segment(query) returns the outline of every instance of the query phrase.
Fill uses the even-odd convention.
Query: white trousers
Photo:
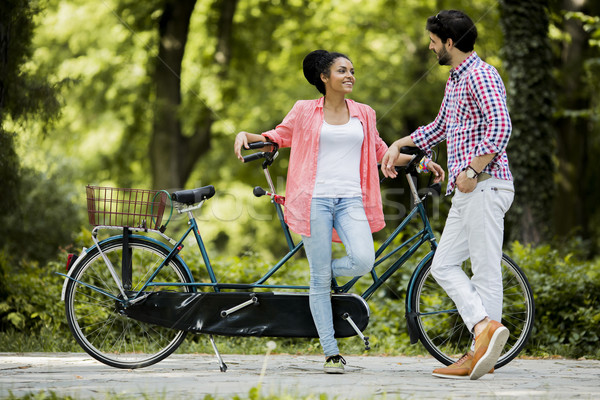
[[[478,183],[474,191],[470,193],[463,193],[456,189],[451,208],[437,249],[432,262],[432,275],[454,302],[465,324],[471,332],[476,324],[486,317],[501,322],[502,313],[503,291],[501,265],[504,225],[504,216],[510,207],[514,198],[514,187],[511,181],[491,178]],[[460,265],[470,257],[473,276],[468,277]]]

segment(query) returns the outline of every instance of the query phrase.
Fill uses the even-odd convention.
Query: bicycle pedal
[[[370,348],[369,337],[367,336],[364,337],[365,350],[370,350]]]

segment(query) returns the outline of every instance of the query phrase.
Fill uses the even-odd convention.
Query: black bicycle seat
[[[209,185],[203,187],[194,189],[177,191],[171,194],[172,200],[185,204],[189,205],[201,202],[201,201],[209,199],[215,195],[215,189],[213,185]]]

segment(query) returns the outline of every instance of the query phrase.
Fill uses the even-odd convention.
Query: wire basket
[[[86,186],[89,223],[94,226],[107,226],[137,228],[160,230],[168,196],[164,191],[118,188],[91,186]]]

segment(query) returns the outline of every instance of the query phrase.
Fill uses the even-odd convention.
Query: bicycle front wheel
[[[131,266],[131,276],[122,276],[123,244],[121,239],[106,242],[101,245],[102,251],[112,264],[120,283],[117,285],[97,247],[92,249],[76,267],[72,275],[73,280],[68,283],[65,295],[65,304],[68,323],[72,333],[81,347],[96,360],[113,367],[130,369],[148,366],[160,361],[175,351],[185,338],[187,333],[135,320],[119,313],[119,300],[109,297],[106,293],[121,299],[120,282],[130,282],[126,292],[133,293],[139,290],[169,253],[162,246],[147,240],[136,238],[130,238],[127,250]],[[187,270],[176,258],[163,267],[153,281],[171,283],[191,283],[191,278]],[[190,292],[190,286],[167,286],[164,290]],[[143,292],[161,290],[159,286],[149,286]]]
[[[472,336],[464,324],[453,302],[446,293],[437,283],[431,274],[431,261],[429,261],[421,271],[416,279],[410,301],[411,308],[416,314],[416,325],[420,340],[425,347],[434,357],[445,365],[449,365],[453,363],[471,347]],[[517,356],[526,344],[533,328],[534,318],[534,299],[530,285],[524,273],[516,263],[507,256],[503,254],[501,265],[503,280],[503,309],[502,322],[510,331],[509,339],[495,367],[499,368],[505,365]],[[463,263],[463,269],[467,275],[471,277],[470,261]]]

